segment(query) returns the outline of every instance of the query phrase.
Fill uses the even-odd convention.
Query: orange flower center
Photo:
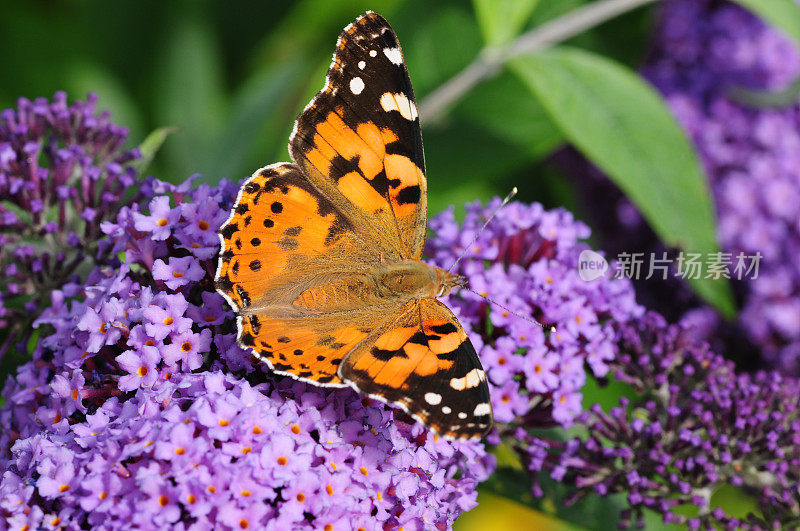
[[[248,529],[249,527],[249,522],[245,519],[240,519],[239,524],[240,529]]]
[[[301,503],[304,502],[306,497],[305,497],[304,493],[298,493],[296,497],[297,501]]]
[[[169,499],[166,495],[162,495],[158,497],[158,502],[162,507],[167,505],[169,503]]]
[[[368,474],[368,470],[364,467],[360,467],[360,472],[365,476],[369,475]]]
[[[173,273],[173,277],[178,278],[180,278],[184,276],[184,274],[185,273],[176,271],[174,272]]]
[[[202,220],[198,222],[198,227],[202,230],[204,231],[208,229],[209,227],[209,223],[203,220]]]
[[[255,434],[260,434],[262,433],[262,429],[258,426],[254,426],[252,432]]]
[[[189,494],[187,497],[187,502],[190,504],[194,504],[197,500],[196,496],[192,495],[194,494]]]
[[[163,320],[163,324],[168,326],[174,323],[174,319],[170,317],[168,317]]]
[[[70,486],[65,484],[64,484],[59,487],[59,492],[64,493],[62,492],[67,492],[70,488]]]
[[[166,218],[162,218],[157,222],[158,226],[163,227],[167,225],[168,224],[168,220]]]
[[[180,455],[184,455],[185,453],[185,449],[182,447],[177,447],[175,450],[175,454]]]
[[[291,431],[295,434],[299,434],[301,433],[301,429],[298,424],[293,424],[291,428]]]
[[[282,466],[285,466],[288,462],[287,458],[283,456],[279,456],[277,459],[277,463]]]
[[[145,366],[140,366],[140,367],[137,372],[138,376],[143,377],[147,375],[148,373],[148,368]]]
[[[221,427],[225,427],[229,425],[229,421],[225,419],[220,419],[218,423]]]
[[[184,342],[181,346],[182,351],[185,352],[190,352],[192,348],[192,344],[189,342]]]

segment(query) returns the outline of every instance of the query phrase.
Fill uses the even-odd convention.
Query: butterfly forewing
[[[378,237],[390,257],[420,259],[423,248],[426,224],[426,183],[420,124],[413,93],[400,46],[390,26],[379,14],[368,13],[355,20],[340,35],[325,86],[299,117],[289,145],[293,159],[305,169],[313,182],[332,196],[339,196],[353,208],[350,214],[362,226],[371,228],[373,237]]]

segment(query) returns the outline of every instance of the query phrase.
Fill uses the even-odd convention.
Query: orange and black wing
[[[424,243],[427,211],[426,179],[420,124],[412,88],[399,43],[391,27],[380,15],[368,11],[344,29],[339,38],[324,86],[298,118],[289,143],[291,156],[307,173],[311,182],[343,210],[365,237],[375,238],[388,258],[420,259]]]
[[[357,315],[349,319],[351,326],[344,326],[342,319],[310,319],[294,310],[292,303],[304,290],[320,283],[324,275],[331,276],[338,272],[367,268],[378,252],[358,237],[346,217],[311,185],[297,165],[283,163],[260,169],[243,185],[229,218],[220,230],[221,247],[215,285],[238,315],[239,342],[276,371],[319,384],[342,385],[336,371],[341,360],[369,331],[354,325]]]
[[[362,343],[344,359],[339,372],[340,377],[360,392],[400,407],[436,432],[448,438],[480,438],[492,425],[492,412],[486,377],[476,353],[464,330],[450,310],[435,298],[410,302],[394,317]]]

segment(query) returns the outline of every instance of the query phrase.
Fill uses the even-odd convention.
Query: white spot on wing
[[[350,82],[350,88],[351,92],[355,95],[359,95],[363,90],[365,86],[363,80],[359,77],[354,77]]]
[[[458,415],[459,419],[463,419],[467,418],[467,414],[463,412],[460,412]]]
[[[441,402],[442,398],[440,394],[429,392],[430,393],[426,393],[424,397],[426,402],[431,405],[437,405]]]
[[[491,413],[491,408],[489,404],[485,402],[481,403],[476,406],[474,411],[474,415],[478,416],[482,416],[487,415]]]
[[[383,51],[384,55],[394,64],[401,65],[403,61],[402,56],[400,49],[396,48],[384,48]]]
[[[370,50],[369,54],[371,58],[372,57],[376,57],[377,55],[377,51],[375,50]]]
[[[453,411],[452,410],[451,408],[447,406],[443,406],[442,408],[442,412],[445,414],[449,414]]]
[[[416,119],[418,115],[417,109],[413,101],[408,99],[404,93],[396,93],[386,92],[381,96],[380,101],[381,106],[385,112],[397,111],[407,120],[412,121]]]
[[[363,70],[366,64],[364,60],[358,62],[358,68]]]

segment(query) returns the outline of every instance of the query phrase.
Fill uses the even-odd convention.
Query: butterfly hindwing
[[[476,353],[465,332],[451,311],[435,298],[409,302],[379,334],[374,334],[346,357],[339,372],[341,378],[363,393],[401,407],[438,433],[451,438],[474,438],[482,436],[492,424],[492,414],[486,377]]]
[[[426,228],[427,204],[425,168],[419,119],[412,89],[400,46],[392,29],[380,15],[368,11],[349,25],[340,36],[325,86],[299,116],[289,144],[291,156],[308,174],[312,182],[337,204],[342,203],[343,211],[369,234],[378,239],[388,257],[417,259],[421,257]]]

